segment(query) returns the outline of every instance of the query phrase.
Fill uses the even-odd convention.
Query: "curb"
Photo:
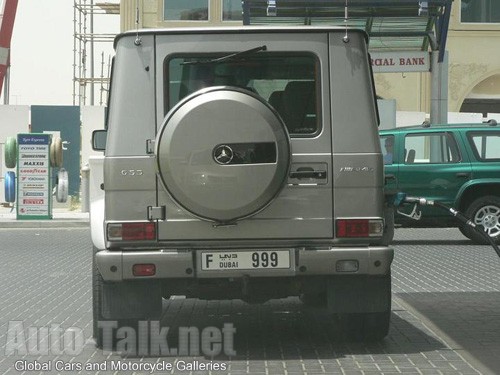
[[[13,229],[18,228],[23,229],[46,228],[82,228],[89,227],[89,223],[88,219],[82,219],[78,220],[72,219],[56,219],[58,218],[50,220],[22,220],[0,220],[0,228],[5,229]]]

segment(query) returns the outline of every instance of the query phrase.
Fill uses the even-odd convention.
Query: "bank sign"
[[[373,52],[371,54],[371,63],[374,72],[379,73],[402,72],[430,72],[430,55],[428,52],[410,51],[402,51],[400,52],[385,52],[381,53]]]
[[[17,192],[17,219],[52,219],[51,203],[50,162],[50,148],[51,134],[32,134],[18,134],[17,140],[18,146],[17,177],[18,175]]]

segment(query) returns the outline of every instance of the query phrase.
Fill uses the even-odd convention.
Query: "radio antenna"
[[[345,34],[343,38],[343,42],[346,43],[348,43],[350,39],[349,40],[348,31],[348,0],[346,0],[345,3],[344,16]]]
[[[142,41],[139,35],[139,7],[138,0],[136,0],[136,17],[135,21],[136,27],[136,38],[134,42],[135,45],[138,46],[142,44]]]

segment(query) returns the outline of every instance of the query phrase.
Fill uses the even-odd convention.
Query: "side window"
[[[422,133],[420,134],[410,134],[405,137],[405,164],[411,164],[415,163],[422,164],[436,164],[455,163],[460,161],[460,157],[455,139],[451,133]]]
[[[381,148],[383,155],[384,164],[386,165],[390,165],[393,163],[394,147],[394,136],[390,135],[388,136],[381,136],[380,139]]]
[[[500,132],[483,132],[479,133],[469,132],[468,135],[470,141],[471,139],[471,145],[475,154],[478,159],[485,161],[498,161],[500,158]]]
[[[165,113],[186,96],[200,89],[212,86],[231,86],[245,89],[267,101],[276,111],[280,115],[292,136],[309,136],[317,134],[320,130],[319,105],[319,62],[314,55],[305,53],[258,52],[253,54],[231,58],[230,54],[192,54],[178,55],[167,57],[164,64],[165,76]]]

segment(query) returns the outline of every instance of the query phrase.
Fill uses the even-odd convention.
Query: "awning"
[[[388,1],[384,0],[315,0],[308,1],[299,0],[243,0],[243,24],[248,25],[329,25],[364,29],[370,37],[370,50],[374,52],[413,51],[440,51],[439,59],[441,63],[444,53],[451,9],[453,0],[431,0],[427,1],[407,0]]]

